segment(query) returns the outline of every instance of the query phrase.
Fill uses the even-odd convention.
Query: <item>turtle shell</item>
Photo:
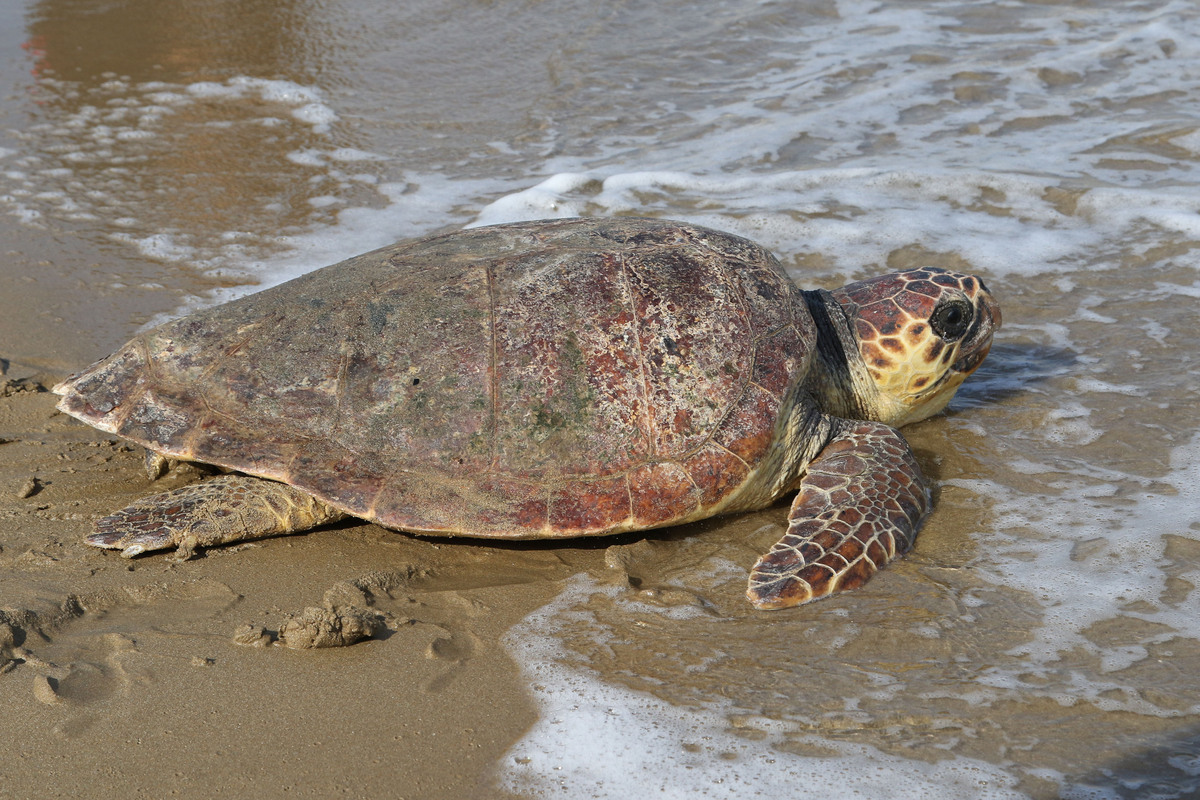
[[[524,223],[478,228],[388,246],[241,299],[155,327],[60,387],[64,412],[169,456],[213,464],[292,484],[353,515],[408,531],[519,538],[588,535],[662,526],[772,501],[749,487],[776,482],[781,413],[807,368],[814,341],[814,326],[799,291],[769,252],[740,237],[678,223],[640,219],[590,219]]]

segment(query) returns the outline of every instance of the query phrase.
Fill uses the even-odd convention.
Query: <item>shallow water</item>
[[[630,546],[611,574],[576,579],[556,602],[510,632],[509,647],[527,668],[543,718],[498,766],[500,782],[534,796],[620,796],[650,780],[668,796],[753,796],[797,780],[836,781],[857,797],[1189,797],[1200,791],[1200,508],[1196,386],[1200,385],[1200,113],[1200,11],[1192,2],[881,2],[592,4],[566,0],[508,5],[442,0],[406,5],[283,3],[233,24],[223,3],[189,3],[189,13],[151,0],[110,5],[83,29],[72,4],[47,0],[1,13],[0,207],[13,231],[59,253],[34,275],[19,260],[0,267],[54,299],[56,318],[81,334],[64,348],[28,335],[0,357],[66,369],[103,354],[149,318],[203,305],[400,238],[465,225],[574,214],[641,214],[685,219],[744,234],[773,248],[804,285],[833,286],[889,268],[931,263],[980,273],[1003,304],[1005,324],[992,354],[944,415],[905,430],[938,485],[938,507],[911,554],[860,591],[787,613],[753,614],[740,601],[746,566],[778,536],[782,508]]]

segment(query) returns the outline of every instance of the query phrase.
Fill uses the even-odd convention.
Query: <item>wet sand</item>
[[[703,707],[719,697],[727,706],[729,733],[751,743],[769,736],[768,719],[791,719],[774,752],[814,758],[827,752],[810,734],[936,765],[949,747],[960,757],[1028,765],[1018,790],[1034,798],[1058,797],[1057,783],[1032,772],[1046,768],[1064,775],[1155,774],[1194,745],[1181,721],[1198,698],[1191,684],[1173,679],[1171,669],[1200,661],[1200,652],[1187,639],[1156,646],[1132,679],[1160,715],[1119,714],[1123,756],[1111,752],[1113,713],[1096,704],[1053,699],[1055,683],[980,706],[956,690],[1014,663],[1040,621],[1029,595],[992,584],[977,569],[984,532],[997,530],[993,509],[965,486],[996,473],[986,433],[1002,418],[1020,420],[1031,397],[991,387],[997,376],[1023,369],[1030,390],[1073,357],[1014,337],[999,346],[951,413],[904,429],[935,488],[936,508],[913,550],[860,590],[787,612],[754,612],[744,600],[745,568],[781,534],[783,507],[636,537],[520,545],[420,539],[353,522],[312,533],[207,550],[184,562],[159,553],[130,560],[82,544],[93,520],[140,496],[202,477],[187,465],[150,484],[138,450],[56,412],[49,388],[66,370],[47,368],[98,344],[79,341],[70,326],[34,320],[7,322],[0,425],[0,740],[14,743],[0,766],[0,785],[8,796],[210,796],[215,790],[266,797],[334,794],[431,798],[502,797],[498,776],[537,717],[538,679],[519,668],[502,642],[507,632],[581,576],[604,591],[586,592],[575,603],[585,616],[555,628],[561,664],[679,708]],[[347,647],[296,650],[278,644],[279,631],[309,609],[366,615],[379,625],[374,636]],[[999,282],[992,288],[1030,319],[1054,319],[1052,288]],[[1129,618],[1088,632],[1099,642],[1139,641],[1154,631]],[[1105,669],[1092,653],[1069,653],[1062,675]],[[735,757],[682,741],[711,763]],[[925,252],[920,259],[954,267],[954,257]],[[881,689],[898,676],[908,685],[902,694]],[[1194,558],[1182,539],[1173,558]],[[1104,446],[1109,459],[1126,448],[1120,442]],[[897,251],[892,267],[916,256]]]
[[[1187,103],[1194,65],[1196,14],[1185,2],[1155,14],[1109,6],[814,3],[602,6],[555,0],[519,6],[445,2],[411,7],[365,0],[337,7],[283,2],[259,16],[221,3],[126,0],[91,16],[60,0],[28,0],[24,9],[0,8],[0,278],[0,742],[0,796],[287,796],[502,797],[496,775],[514,766],[543,770],[526,797],[590,795],[584,778],[560,779],[530,735],[576,748],[575,763],[621,770],[576,721],[593,710],[634,750],[659,733],[667,742],[635,780],[666,784],[688,771],[716,781],[782,780],[797,763],[819,771],[804,787],[883,775],[879,797],[897,797],[899,774],[951,764],[976,778],[940,796],[1001,797],[1187,797],[1199,784],[1200,656],[1194,612],[1200,564],[1194,496],[1200,456],[1195,430],[1197,341],[1194,176],[1200,145]],[[93,520],[153,490],[138,452],[57,413],[47,387],[119,345],[147,320],[212,301],[213,290],[284,277],[399,238],[513,214],[584,213],[688,217],[767,243],[807,286],[924,262],[982,272],[1004,307],[1006,326],[992,354],[946,414],[904,430],[936,486],[936,509],[911,552],[858,591],[786,613],[754,613],[742,599],[746,567],[779,536],[783,509],[614,540],[512,546],[416,539],[362,524],[208,551],[180,564],[160,554],[128,561],[81,543]],[[622,705],[552,711],[549,680],[510,654],[514,631],[530,640],[545,621],[548,660],[579,677],[580,705],[620,689]],[[368,619],[376,634],[349,647],[295,650],[270,643],[290,621],[332,614]],[[687,709],[708,709],[707,726],[681,733],[673,725]],[[832,780],[819,761],[842,745],[851,748]],[[770,768],[721,743],[757,743]],[[647,696],[660,703],[647,719],[625,713]],[[187,467],[159,481],[167,488],[199,477]],[[904,796],[927,797],[943,783],[933,779]]]
[[[824,617],[823,631],[839,629],[837,600],[815,616],[754,613],[743,600],[744,574],[711,576],[713,562],[747,565],[779,535],[783,508],[651,534],[600,540],[518,545],[420,539],[353,522],[314,533],[207,550],[184,562],[159,553],[130,560],[82,544],[93,520],[139,496],[199,479],[204,474],[185,464],[152,485],[144,473],[141,451],[58,412],[48,388],[65,376],[64,362],[84,363],[107,344],[104,324],[82,315],[75,321],[19,314],[44,298],[9,293],[4,318],[5,370],[0,398],[0,583],[0,740],[16,743],[0,767],[5,796],[94,796],[98,780],[104,796],[210,796],[213,790],[266,797],[335,794],[430,798],[503,797],[496,781],[505,755],[535,722],[534,688],[500,641],[508,629],[559,595],[567,581],[580,575],[652,606],[704,609],[700,617],[669,628],[609,605],[601,613],[628,640],[612,651],[597,646],[585,627],[566,639],[576,659],[606,678],[685,706],[711,696],[713,680],[729,679],[728,694],[746,708],[760,707],[771,683],[747,682],[741,670],[795,670],[770,659],[793,648],[741,656],[703,676],[688,673],[717,647],[750,654],[761,637],[786,636]],[[312,608],[364,610],[380,624],[374,636],[348,647],[292,650],[278,636],[289,620]],[[949,611],[928,591],[912,598],[915,563],[871,584],[881,591],[855,604],[866,626],[892,617],[890,603],[929,605],[927,617]],[[839,653],[837,665],[816,658],[807,668],[822,682],[850,658],[916,661],[930,654],[898,629],[881,639],[873,635],[858,656]],[[59,257],[57,245],[11,227],[0,230],[28,261]],[[937,517],[944,531],[971,530],[980,525],[948,497]],[[941,540],[934,573],[970,558],[971,544]],[[930,443],[916,438],[927,468],[937,476]],[[79,327],[102,331],[95,339],[80,335]],[[139,297],[126,295],[112,301],[136,304]]]
[[[603,548],[461,547],[403,536],[366,524],[348,524],[313,535],[274,539],[206,552],[184,563],[160,556],[130,560],[82,544],[93,520],[138,496],[203,477],[187,465],[150,484],[139,451],[59,413],[49,387],[129,334],[128,322],[165,312],[164,293],[119,292],[93,303],[53,281],[37,280],[0,292],[0,690],[0,740],[9,743],[0,764],[0,795],[7,797],[210,796],[216,789],[237,796],[375,796],[437,798],[503,795],[492,786],[496,763],[536,718],[527,687],[500,642],[503,631],[557,594],[562,581],[582,568],[603,568]],[[279,643],[279,629],[307,609],[366,608],[381,623],[374,636],[351,647],[294,650]],[[16,271],[64,258],[64,245],[0,219],[0,243]],[[103,252],[90,257],[107,276],[138,267],[125,262],[101,264]]]
[[[238,796],[333,795],[451,798],[474,796],[489,784],[495,763],[534,720],[533,706],[498,638],[508,626],[556,594],[558,582],[598,555],[567,549],[515,553],[501,548],[444,546],[360,525],[210,552],[181,564],[162,557],[130,561],[82,545],[90,520],[147,489],[139,454],[54,412],[52,395],[32,389],[57,377],[43,372],[12,382],[21,365],[11,365],[0,407],[0,577],[5,588],[0,613],[0,739],[8,743],[0,774],[3,796],[208,796],[216,787]],[[309,607],[337,607],[367,607],[385,622],[374,638],[345,649],[305,650],[237,643],[235,633],[248,624],[275,635],[288,616]],[[196,478],[186,470],[165,479],[165,486]]]

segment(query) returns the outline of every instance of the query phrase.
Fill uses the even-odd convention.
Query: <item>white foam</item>
[[[867,746],[806,736],[793,725],[737,714],[715,702],[706,708],[681,708],[634,691],[605,684],[583,669],[565,666],[569,659],[554,638],[564,625],[587,615],[575,606],[594,593],[617,598],[616,589],[600,587],[581,575],[571,580],[557,599],[530,615],[506,634],[504,643],[521,666],[539,705],[539,722],[500,760],[500,786],[523,796],[621,798],[653,795],[666,800],[772,798],[797,796],[798,788],[820,786],[844,799],[996,800],[1026,797],[1014,789],[1017,780],[997,767],[975,759],[954,756],[933,763],[896,757]],[[806,757],[779,748],[785,742],[816,747],[832,755]],[[638,606],[643,614],[651,607]]]
[[[314,87],[304,86],[285,80],[274,80],[237,76],[223,83],[211,82],[196,82],[183,87],[186,94],[199,98],[240,99],[246,96],[256,96],[267,102],[293,106],[292,116],[309,125],[318,133],[328,132],[332,123],[338,121],[339,117],[335,111],[323,102],[322,93]],[[152,96],[155,101],[166,104],[182,102],[184,95],[176,93],[155,91]],[[161,84],[152,84],[156,91]]]
[[[145,237],[135,237],[120,233],[113,233],[110,238],[134,245],[139,251],[149,258],[166,261],[186,261],[195,253],[191,248],[181,245],[168,234],[157,234]]]
[[[323,167],[326,162],[324,155],[322,151],[309,148],[301,151],[295,151],[287,155],[288,160],[300,165],[315,167]]]
[[[1067,475],[1057,465],[1012,463],[1011,468],[1027,474],[1054,474],[1046,493],[1021,491],[990,481],[945,480],[945,484],[965,487],[994,499],[995,526],[987,532],[987,551],[976,568],[992,582],[1035,595],[1042,611],[1042,623],[1033,630],[1031,640],[1012,649],[1021,662],[1014,671],[994,671],[988,678],[995,686],[1018,687],[1037,694],[1038,687],[1014,676],[1014,672],[1062,677],[1057,664],[1062,654],[1074,650],[1097,654],[1104,672],[1118,672],[1147,657],[1146,646],[1180,637],[1200,639],[1191,602],[1167,601],[1167,576],[1162,567],[1167,535],[1200,540],[1200,439],[1200,435],[1171,451],[1171,473],[1161,480],[1174,490],[1166,494],[1147,478],[1093,465]],[[1078,671],[1070,677],[1073,700],[1087,699],[1102,708],[1156,716],[1177,716],[1200,713],[1200,703],[1188,709],[1164,708],[1144,701],[1137,691],[1119,679],[1109,682]],[[1122,617],[1154,624],[1160,632],[1133,644],[1101,646],[1085,634],[1094,623]],[[1185,572],[1184,579],[1200,586],[1200,571]],[[1129,492],[1129,485],[1142,485],[1141,492]],[[1129,503],[1109,502],[1118,494]]]
[[[378,161],[384,160],[384,156],[354,148],[344,147],[336,148],[329,152],[329,156],[332,160],[342,162]]]
[[[333,122],[338,121],[339,117],[330,107],[320,103],[309,103],[293,111],[292,115],[299,120],[312,126],[318,132],[327,132]]]
[[[1099,245],[1111,229],[1088,220],[1064,217],[1046,197],[1045,181],[1017,176],[1001,177],[969,170],[942,173],[858,169],[809,170],[750,177],[701,176],[669,172],[620,173],[606,176],[592,173],[563,173],[494,202],[478,214],[476,225],[548,217],[663,212],[745,235],[787,253],[818,252],[834,258],[847,274],[861,271],[864,265],[882,266],[893,249],[917,243],[934,250],[956,251],[985,273],[1036,276],[1061,270],[1060,261]],[[979,202],[984,190],[1003,191],[1005,215],[962,207]],[[1111,220],[1125,230],[1145,219],[1144,213],[1129,215],[1123,210],[1121,220]],[[724,214],[666,211],[672,208],[712,207],[731,210]],[[1178,199],[1199,212],[1200,200]]]
[[[585,214],[641,214],[680,218],[745,235],[770,246],[803,281],[830,283],[879,271],[898,248],[918,247],[959,256],[992,283],[1045,282],[1062,295],[1038,294],[1062,313],[1034,320],[1008,305],[1000,343],[1022,342],[994,372],[990,361],[967,385],[955,406],[972,410],[944,423],[989,439],[988,458],[1001,461],[983,477],[945,475],[942,484],[992,504],[986,528],[972,534],[980,555],[968,567],[985,585],[1028,596],[1031,636],[970,683],[948,685],[946,694],[980,706],[1032,696],[1155,717],[1200,713],[1186,702],[1169,709],[1147,701],[1125,672],[1144,664],[1163,638],[1200,639],[1193,594],[1171,600],[1164,563],[1165,537],[1200,538],[1200,445],[1195,439],[1173,447],[1169,475],[1155,478],[1090,457],[1115,423],[1099,411],[1121,402],[1128,425],[1140,403],[1186,403],[1157,396],[1138,370],[1177,353],[1175,321],[1128,310],[1118,299],[1177,308],[1200,299],[1200,199],[1195,175],[1200,123],[1189,103],[1199,89],[1200,12],[1191,0],[1109,5],[990,4],[996,24],[963,24],[978,4],[839,0],[833,13],[792,28],[759,22],[751,5],[738,31],[762,63],[731,62],[682,91],[643,94],[619,111],[633,122],[584,131],[586,142],[573,142],[568,111],[555,105],[542,141],[473,141],[471,148],[505,154],[504,177],[483,178],[474,155],[437,164],[375,145],[364,122],[350,148],[333,133],[343,113],[339,94],[321,87],[244,77],[201,83],[135,82],[116,76],[82,99],[70,82],[47,80],[43,86],[79,103],[72,113],[29,130],[30,149],[4,147],[0,206],[30,225],[87,213],[118,221],[124,243],[151,257],[250,275],[263,287],[404,237],[460,225]],[[809,770],[820,765],[865,795],[896,796],[873,787],[870,763],[884,763],[915,786],[946,777],[931,766],[823,740],[837,754],[828,761],[802,759],[772,748],[795,731],[758,720],[765,738],[755,743],[728,732],[726,708],[683,711],[556,665],[552,608],[519,628],[513,650],[544,686],[545,715],[512,755],[532,761],[508,764],[509,778],[557,792],[554,775],[598,793],[658,764],[675,766],[671,784],[716,794],[751,777],[759,787],[767,757],[780,774],[815,783]],[[154,197],[125,198],[117,191],[166,127],[204,103],[213,125],[297,126],[306,136],[286,158],[304,192],[292,204],[314,206],[331,225],[280,235],[269,224],[198,244],[178,230],[151,236],[136,231]],[[1173,266],[1169,279],[1147,268],[1118,293],[1109,288],[1129,252]],[[1144,622],[1154,633],[1100,645],[1088,628],[1110,621]],[[1014,785],[1000,768],[952,758],[947,770],[984,776],[1000,794]],[[278,237],[283,255],[254,261],[238,249]],[[1126,360],[1119,374],[1097,367],[1097,350],[1116,348]],[[584,749],[593,740],[620,755],[609,770]],[[990,397],[1021,398],[998,417],[985,415]],[[1114,796],[1105,790],[1066,786],[1063,797]],[[249,290],[243,286],[190,302],[210,304]],[[1200,574],[1176,564],[1174,579],[1200,585]],[[991,601],[968,592],[958,599],[973,610]],[[1094,669],[1063,660],[1069,652],[1092,658]],[[696,43],[725,58],[726,40]],[[104,181],[85,179],[96,163],[104,166]],[[737,756],[729,765],[711,755],[724,749]],[[263,199],[266,211],[286,210],[276,198]],[[768,2],[758,7],[765,20],[779,10]]]

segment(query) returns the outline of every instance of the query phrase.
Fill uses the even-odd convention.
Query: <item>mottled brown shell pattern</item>
[[[66,384],[63,409],[94,425],[173,457],[210,463],[292,484],[350,514],[409,531],[515,537],[586,535],[662,526],[739,508],[737,494],[759,467],[779,433],[778,419],[788,391],[808,367],[815,330],[798,290],[767,251],[738,237],[677,223],[615,219],[527,223],[468,230],[380,249],[251,296],[155,328]]]

